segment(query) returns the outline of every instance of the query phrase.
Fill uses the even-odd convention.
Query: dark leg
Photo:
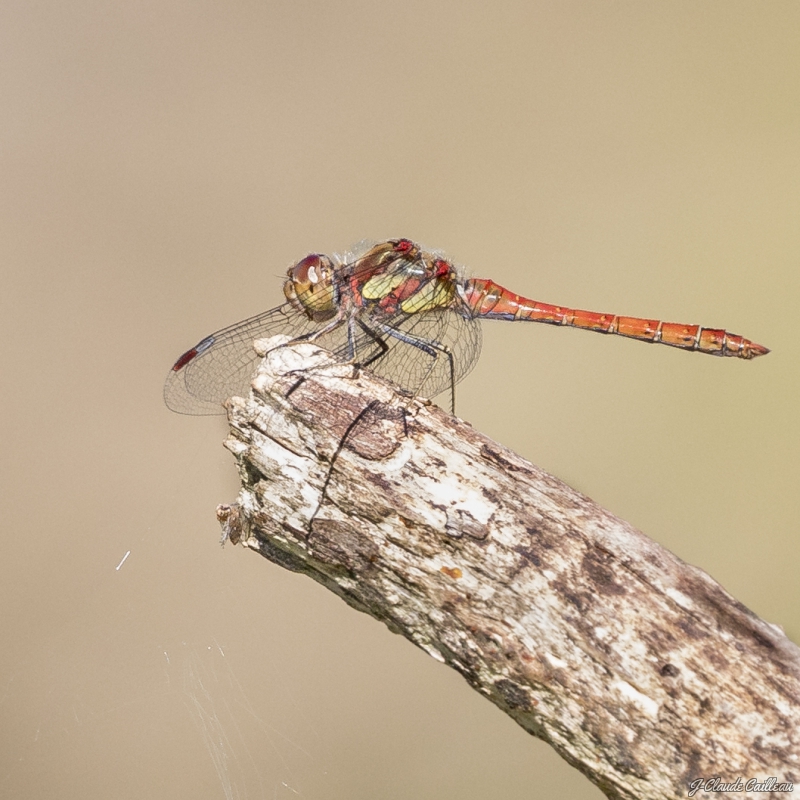
[[[379,347],[380,351],[371,356],[368,360],[362,363],[361,366],[366,367],[373,363],[383,356],[387,352],[389,348],[384,338],[367,326],[360,318],[356,318],[356,322],[359,326]]]
[[[343,323],[343,316],[338,315],[326,325],[322,329],[301,335],[294,338],[275,349],[292,345],[298,342],[308,341],[312,341],[330,332]],[[291,386],[286,395],[287,398],[305,382],[305,376],[301,370],[299,377],[296,383]]]
[[[453,355],[450,348],[437,342],[419,337],[390,326],[378,325],[379,329],[385,334],[421,350],[431,357],[431,364],[416,391],[421,391],[440,357],[445,356],[448,360],[450,375],[451,413],[455,413],[455,364]]]

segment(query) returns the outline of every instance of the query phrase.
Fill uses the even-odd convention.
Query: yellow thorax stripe
[[[364,298],[368,300],[378,300],[387,296],[399,285],[404,281],[408,279],[408,274],[400,271],[394,271],[376,275],[372,277],[366,282],[362,288],[361,293]]]
[[[436,279],[426,283],[415,293],[401,303],[401,310],[405,313],[416,313],[449,305],[453,292],[453,282]]]

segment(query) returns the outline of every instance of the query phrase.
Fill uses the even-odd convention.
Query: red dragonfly
[[[439,253],[425,251],[409,239],[394,239],[369,247],[364,246],[342,256],[308,255],[289,268],[284,287],[287,303],[211,334],[181,356],[172,367],[164,388],[165,403],[174,411],[187,414],[223,414],[222,401],[233,395],[246,396],[258,359],[252,345],[253,340],[283,333],[295,340],[313,340],[342,358],[365,367],[412,392],[434,396],[448,390],[454,408],[454,386],[472,370],[479,356],[481,341],[480,319],[522,320],[574,327],[716,355],[749,359],[769,353],[767,348],[725,330],[565,308],[520,297],[488,279],[467,279]]]

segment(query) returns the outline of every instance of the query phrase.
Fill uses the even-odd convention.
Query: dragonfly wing
[[[450,389],[471,371],[480,353],[481,331],[478,321],[464,316],[452,309],[440,308],[425,312],[379,316],[366,314],[361,317],[367,331],[357,326],[353,336],[354,360],[379,375],[395,382],[408,391],[432,397]],[[230,396],[246,396],[259,359],[253,348],[253,340],[283,333],[293,338],[308,336],[325,326],[326,322],[312,321],[288,303],[223,329],[207,337],[181,356],[170,371],[164,387],[164,400],[170,409],[179,413],[195,415],[224,414],[222,403]],[[314,340],[346,362],[351,356],[346,322]],[[453,355],[453,370],[447,352]]]
[[[371,330],[380,336],[387,348],[386,353],[376,358],[368,367],[374,374],[390,379],[412,393],[433,397],[445,391],[449,391],[469,373],[478,359],[482,340],[480,324],[477,320],[465,317],[452,308],[441,308],[412,314],[398,314],[390,318],[365,317],[364,321]],[[381,350],[369,335],[362,333],[356,338],[357,360],[362,364],[369,360],[367,354],[377,355]],[[453,355],[452,370],[448,352]]]
[[[222,402],[232,396],[246,396],[259,358],[252,346],[255,339],[284,333],[294,338],[309,334],[321,326],[320,322],[313,322],[288,303],[261,314],[222,329],[210,335],[180,357],[169,373],[164,388],[164,400],[170,409],[179,413],[198,415],[223,414]]]

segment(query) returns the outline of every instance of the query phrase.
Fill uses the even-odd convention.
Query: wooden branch
[[[257,343],[265,359],[255,379],[252,398],[228,401],[231,434],[226,444],[237,459],[243,486],[236,506],[219,507],[227,535],[283,567],[306,574],[460,672],[468,682],[531,733],[544,739],[611,798],[642,799],[717,796],[711,784],[695,784],[719,776],[724,782],[775,779],[758,797],[786,797],[780,792],[800,780],[800,650],[776,627],[756,617],[701,570],[690,566],[578,492],[428,402],[405,395],[366,372],[338,363],[312,343],[275,347],[286,338]]]

